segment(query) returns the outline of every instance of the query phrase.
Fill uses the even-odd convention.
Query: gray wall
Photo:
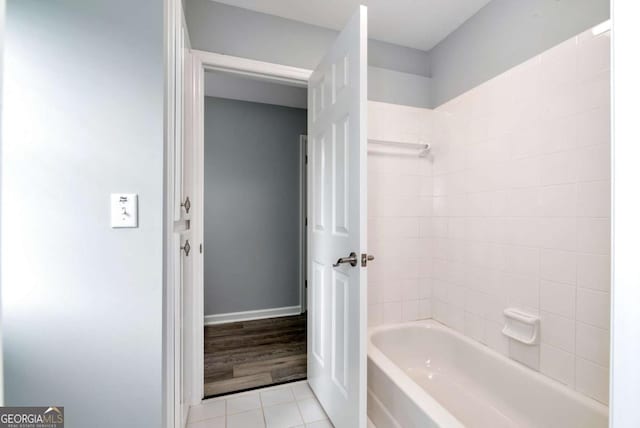
[[[368,69],[368,100],[405,105],[416,107],[431,108],[431,79],[419,75],[394,71],[389,69],[374,67],[370,66]]]
[[[205,96],[240,100],[306,109],[307,107],[307,88],[294,86],[284,85],[277,82],[273,82],[257,79],[253,79],[229,73],[217,71],[208,71],[204,73],[205,83],[204,82],[205,91]]]
[[[6,405],[65,405],[66,427],[160,427],[162,422],[163,166],[163,0],[9,0],[7,6],[5,52],[2,152],[2,235],[0,244],[5,376]],[[139,229],[115,230],[109,227],[109,196],[111,192],[134,192],[139,194]]]
[[[2,88],[3,82],[2,75],[4,68],[4,49],[5,27],[5,16],[6,4],[5,0],[0,0],[0,113],[2,112],[4,100],[2,96]],[[4,388],[1,386],[4,385],[4,378],[3,373],[4,371],[2,358],[0,358],[0,406],[4,405]],[[2,182],[1,184],[2,176],[1,172],[2,166],[2,155],[1,144],[2,138],[0,135],[0,223],[1,225],[2,209],[1,204]],[[4,354],[2,348],[2,322],[0,321],[0,356]],[[1,287],[2,269],[2,259],[0,256],[0,285]],[[0,294],[0,320],[2,316],[1,305],[2,299]],[[0,130],[2,130],[2,115],[0,114]],[[2,241],[2,232],[0,227],[0,244]]]
[[[609,0],[493,0],[430,51],[426,52],[373,40],[369,41],[369,100],[433,108],[502,73],[512,67],[607,19],[609,15]],[[335,31],[291,20],[247,10],[207,0],[185,0],[187,22],[193,48],[305,68],[313,68],[336,35]]]
[[[429,52],[432,82],[431,93],[431,105],[435,107],[502,73],[512,67],[609,18],[609,0],[493,0]]]
[[[298,67],[311,69],[315,67],[337,35],[335,31],[287,19],[214,2],[210,0],[185,0],[185,13],[191,42],[194,49],[209,51]],[[372,74],[369,79],[369,98],[376,101],[393,102],[421,107],[427,107],[430,103],[427,91],[422,89],[412,94],[412,87],[407,85],[413,80],[428,82],[429,62],[427,52],[378,41],[370,40],[368,48],[369,65],[373,67],[387,69],[385,74]],[[408,80],[405,73],[416,75]],[[396,94],[391,99],[387,94]],[[407,98],[403,94],[411,94]]]
[[[205,315],[292,306],[299,305],[299,155],[299,136],[307,133],[307,111],[301,109],[217,98],[205,97],[205,187],[204,224],[205,228],[204,279]]]

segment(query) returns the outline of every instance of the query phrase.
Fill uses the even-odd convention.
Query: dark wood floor
[[[290,381],[306,379],[306,313],[298,316],[284,317],[207,326],[205,327],[204,388],[205,397],[235,392]]]

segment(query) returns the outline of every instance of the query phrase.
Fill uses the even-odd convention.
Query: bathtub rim
[[[410,378],[407,374],[390,359],[373,343],[373,337],[378,333],[396,330],[401,330],[408,327],[440,330],[470,345],[477,351],[495,358],[536,381],[542,382],[549,387],[567,395],[581,404],[602,415],[608,420],[609,407],[598,401],[582,394],[564,384],[548,377],[540,372],[525,366],[505,356],[483,344],[460,333],[449,327],[433,319],[422,320],[381,325],[368,329],[368,356],[383,373],[390,377],[401,391],[417,406],[433,419],[439,425],[449,427],[464,428],[463,424],[431,395]]]

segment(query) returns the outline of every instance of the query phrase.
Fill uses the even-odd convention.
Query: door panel
[[[366,7],[361,6],[311,76],[309,83],[309,199],[310,226],[308,241],[309,285],[310,291],[308,376],[310,385],[332,421],[337,428],[365,427],[366,420],[366,272],[360,265],[360,254],[366,250],[366,122],[367,53]],[[338,258],[347,256],[352,252],[356,254],[357,265],[343,264],[333,266]]]
[[[191,206],[194,200],[193,193],[195,183],[193,174],[194,148],[192,123],[188,120],[193,116],[191,105],[186,102],[187,89],[192,87],[191,64],[186,27],[182,18],[181,2],[175,7],[179,8],[175,49],[176,66],[175,75],[175,107],[176,123],[175,132],[173,216],[174,226],[175,259],[177,262],[175,282],[177,286],[176,307],[176,335],[177,375],[175,380],[179,403],[179,426],[186,426],[189,406],[195,402],[192,383],[194,366],[193,362],[195,349],[194,345],[196,332],[191,321],[193,308],[194,265],[193,260],[198,250],[191,225],[193,210]],[[186,250],[189,246],[188,255]]]

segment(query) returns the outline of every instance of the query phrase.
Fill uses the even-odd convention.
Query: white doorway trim
[[[278,64],[265,62],[244,58],[198,50],[192,50],[191,52],[200,66],[200,72],[217,70],[240,75],[251,76],[265,81],[278,82],[294,86],[306,88],[312,71],[305,69]]]
[[[300,210],[299,219],[300,217],[299,244],[299,279],[300,291],[299,293],[300,301],[299,305],[300,313],[304,313],[307,308],[307,249],[307,177],[308,168],[307,143],[307,135],[300,135],[299,139],[300,147],[300,160],[299,165],[300,169],[299,178],[299,184],[300,188],[299,192]]]
[[[182,165],[184,118],[183,114],[184,84],[184,58],[190,45],[181,0],[165,0],[164,5],[164,69],[165,73],[164,90],[164,134],[163,138],[164,158],[163,191],[164,195],[163,216],[163,296],[162,391],[162,426],[169,428],[185,427],[188,407],[183,400],[183,373],[182,346],[183,342],[182,331],[182,272],[183,260],[180,248],[182,234],[175,228],[182,218],[180,202],[184,175]]]
[[[184,322],[192,323],[197,333],[195,337],[196,343],[193,376],[191,380],[192,392],[191,397],[198,397],[191,404],[199,404],[204,396],[204,299],[203,256],[202,245],[204,241],[204,221],[203,216],[204,184],[204,71],[218,70],[238,75],[250,76],[257,79],[306,88],[312,71],[310,70],[198,50],[191,50],[192,70],[192,88],[186,88],[186,101],[192,108],[186,110],[194,113],[185,116],[186,126],[191,126],[195,159],[194,168],[195,187],[192,205],[194,211],[192,221],[194,244],[194,256],[193,295],[191,300],[194,306],[186,309]]]

